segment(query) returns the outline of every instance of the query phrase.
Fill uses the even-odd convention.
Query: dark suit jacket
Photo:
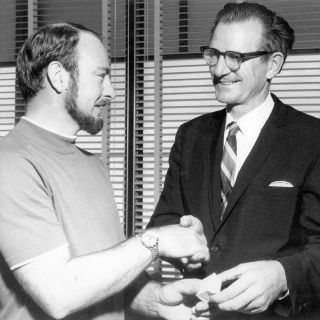
[[[291,319],[314,319],[320,319],[320,310],[316,311],[320,298],[320,120],[298,111],[282,103],[277,97],[273,96],[275,107],[263,128],[251,152],[240,170],[222,221],[220,221],[220,165],[223,147],[223,133],[226,114],[225,110],[203,115],[184,124],[178,130],[175,142],[170,153],[169,166],[162,194],[148,227],[177,223],[182,215],[194,215],[202,221],[211,253],[210,263],[201,270],[203,276],[214,272],[218,273],[241,263],[269,259],[275,259],[281,262],[285,270],[291,298],[287,302],[296,316],[290,316]],[[268,186],[275,181],[288,181],[295,187],[289,188]],[[228,314],[220,319],[252,319],[252,317]],[[254,319],[276,319],[272,317],[274,306],[267,312],[268,317],[253,316]]]

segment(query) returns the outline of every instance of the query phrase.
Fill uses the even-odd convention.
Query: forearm
[[[72,259],[67,254],[67,247],[65,252],[60,252],[53,256],[49,256],[45,259],[40,259],[29,265],[25,265],[14,272],[24,288],[43,309],[52,316],[56,318],[60,318],[98,302],[119,292],[137,277],[149,264],[152,260],[152,256],[150,250],[142,246],[139,239],[133,238],[108,250]]]
[[[29,295],[51,316],[61,318],[73,312],[91,305],[111,296],[121,291],[139,275],[149,264],[153,258],[151,248],[139,237],[134,237],[110,249],[71,259],[68,247],[63,247],[47,254],[15,270],[15,275]],[[191,257],[198,254],[207,261],[210,255],[201,231],[175,225],[164,227],[148,230],[148,236],[143,240],[152,239],[157,240],[160,257],[176,258]]]
[[[82,300],[84,303],[89,292],[91,297],[96,297],[98,301],[111,296],[121,291],[139,275],[152,261],[152,256],[150,250],[141,245],[139,238],[132,238],[104,252],[96,253],[75,259],[71,260],[68,264],[68,274],[79,294],[83,293]]]

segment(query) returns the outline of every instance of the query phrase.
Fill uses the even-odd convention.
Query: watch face
[[[157,242],[157,238],[156,235],[153,234],[149,232],[145,232],[147,233],[144,233],[142,237],[142,241],[146,246],[151,247],[155,246]]]

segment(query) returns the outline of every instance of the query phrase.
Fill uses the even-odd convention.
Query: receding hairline
[[[228,25],[243,24],[253,22],[258,22],[261,27],[262,32],[265,32],[265,27],[261,19],[257,17],[254,16],[246,18],[237,20],[227,20],[225,21],[221,19],[212,29],[211,32],[211,40],[218,25]]]
[[[230,25],[244,24],[252,22],[257,22],[259,25],[261,29],[260,38],[260,42],[259,46],[261,46],[263,42],[264,33],[266,32],[265,27],[261,20],[259,18],[255,17],[248,17],[247,19],[228,21],[226,21],[220,20],[216,26],[215,24],[215,26],[211,33],[210,41],[212,41],[213,37],[217,27],[223,25],[227,26]]]

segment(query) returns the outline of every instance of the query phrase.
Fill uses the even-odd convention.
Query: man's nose
[[[110,76],[106,76],[103,83],[103,90],[102,95],[110,100],[114,99],[115,97],[115,92],[111,83],[111,81]]]
[[[225,75],[230,73],[230,70],[226,64],[225,59],[223,55],[220,55],[217,63],[214,67],[210,67],[210,71],[212,75],[213,76],[217,77],[221,77]]]

